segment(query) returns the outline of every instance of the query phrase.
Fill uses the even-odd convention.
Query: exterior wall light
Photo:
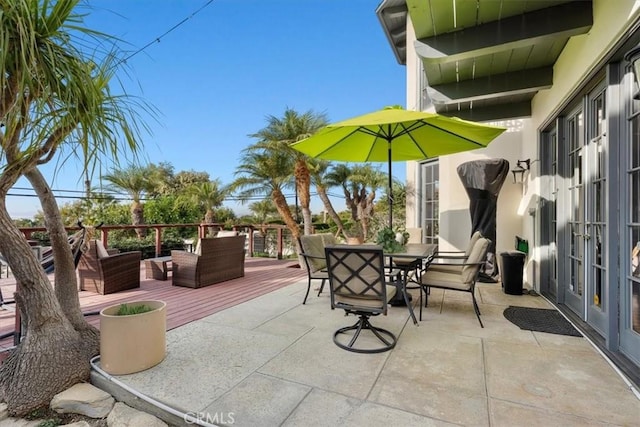
[[[517,160],[517,164],[515,168],[511,171],[513,175],[514,183],[524,183],[524,178],[525,172],[530,170],[531,159],[527,159],[525,160]]]
[[[640,85],[640,44],[633,48],[624,55],[624,59],[632,65],[632,69],[634,74],[636,83]],[[634,99],[640,99],[640,90],[637,90],[634,94]]]

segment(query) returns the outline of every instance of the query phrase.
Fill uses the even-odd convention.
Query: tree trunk
[[[304,233],[306,235],[311,234],[312,226],[312,222],[310,206],[310,185],[311,181],[310,177],[310,173],[305,160],[299,158],[296,162],[294,174],[296,181],[297,191],[300,201],[300,205],[303,217]]]
[[[285,198],[281,191],[275,190],[272,193],[272,198],[277,209],[291,233],[295,241],[300,235],[300,230],[298,225],[294,219],[289,208]]]
[[[344,230],[344,225],[341,219],[333,207],[331,202],[326,192],[325,187],[316,184],[316,188],[319,196],[324,205],[325,209],[338,228],[338,232],[336,235],[341,233],[345,238],[348,238]]]
[[[6,401],[10,415],[22,416],[37,408],[48,405],[53,396],[76,383],[89,380],[90,365],[82,344],[82,338],[64,315],[47,277],[24,237],[13,223],[6,209],[6,200],[4,195],[0,201],[0,250],[6,258],[19,285],[15,297],[26,320],[26,334],[23,340],[0,367],[0,400]]]
[[[55,293],[62,310],[76,331],[80,333],[86,352],[87,359],[99,354],[99,333],[97,329],[86,322],[81,310],[78,293],[78,287],[75,262],[56,200],[48,184],[38,169],[35,168],[24,174],[32,185],[40,200],[44,215],[45,223],[51,242],[55,268],[54,273]]]
[[[210,224],[214,222],[214,211],[208,208],[205,214],[204,221],[206,224]],[[207,227],[206,235],[209,236],[213,236],[214,231],[213,227]]]
[[[131,213],[132,225],[140,225],[144,224],[144,216],[143,205],[138,201],[134,201],[131,206]],[[135,231],[138,239],[143,239],[145,236],[145,228],[136,228]]]

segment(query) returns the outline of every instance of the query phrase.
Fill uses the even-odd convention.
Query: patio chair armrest
[[[187,266],[187,265],[191,266],[195,266],[197,263],[200,255],[191,252],[176,250],[171,250],[171,258],[172,264],[177,264]]]
[[[433,255],[431,258],[434,259],[467,259],[467,256],[462,253],[460,255],[456,255],[452,254],[451,255],[447,254],[442,254],[438,253]]]
[[[317,259],[325,260],[325,256],[321,256],[308,254],[303,252],[301,252],[300,255],[306,258]]]

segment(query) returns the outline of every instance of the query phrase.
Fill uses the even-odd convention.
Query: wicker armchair
[[[172,285],[177,286],[182,286],[194,288],[202,287],[244,276],[245,244],[246,236],[239,236],[204,238],[199,241],[199,253],[193,253],[175,250],[171,251],[172,269]]]
[[[89,249],[83,253],[78,266],[78,274],[80,290],[94,291],[103,295],[140,287],[140,275],[141,255],[141,251],[136,251],[121,253],[108,252],[104,247],[100,241],[93,240],[89,242]]]

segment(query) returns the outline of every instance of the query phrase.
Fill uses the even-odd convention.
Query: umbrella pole
[[[392,154],[391,141],[389,138],[388,143],[388,189],[389,187],[388,194],[389,216],[389,227],[393,230],[393,217],[392,210],[393,206],[393,202],[392,171]]]

